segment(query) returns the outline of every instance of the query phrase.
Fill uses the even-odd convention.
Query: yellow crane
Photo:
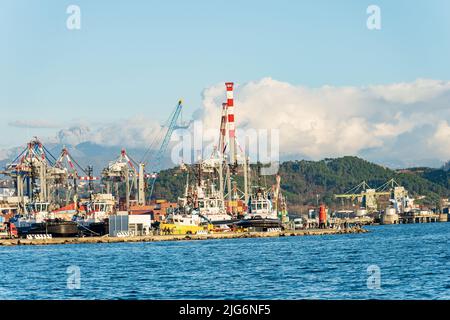
[[[352,188],[343,194],[336,194],[333,196],[337,199],[349,199],[353,202],[356,199],[358,199],[358,202],[362,203],[365,208],[369,210],[377,210],[377,198],[383,196],[390,196],[392,191],[386,191],[380,188],[376,189],[372,188],[368,185],[366,181],[364,181]],[[386,187],[385,183],[382,187]]]

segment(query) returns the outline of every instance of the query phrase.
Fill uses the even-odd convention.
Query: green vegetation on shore
[[[393,178],[408,190],[412,196],[426,196],[420,201],[424,204],[433,206],[443,197],[450,197],[450,172],[444,168],[440,169],[422,168],[415,168],[403,170],[392,170],[356,157],[348,156],[340,158],[317,161],[288,161],[280,164],[281,187],[290,205],[298,206],[315,204],[317,200],[316,195],[319,195],[319,201],[324,202],[328,205],[338,204],[334,198],[334,194],[343,193],[365,180],[371,187],[376,188]],[[175,201],[185,187],[186,175],[176,168],[161,171],[155,189],[155,197]],[[275,182],[275,177],[271,176],[261,180],[269,186]],[[238,186],[242,188],[242,179],[237,179]],[[251,167],[256,173],[256,165]]]

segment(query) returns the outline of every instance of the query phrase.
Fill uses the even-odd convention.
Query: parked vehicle
[[[294,228],[295,230],[302,229],[304,225],[304,222],[302,218],[295,218],[294,221]]]
[[[16,238],[18,237],[18,233],[16,228],[14,224],[9,222],[6,222],[1,225],[0,226],[0,239],[9,239]]]

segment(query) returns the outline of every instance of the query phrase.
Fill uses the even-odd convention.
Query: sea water
[[[235,239],[141,243],[82,244],[0,247],[0,299],[450,299],[450,223],[434,223],[367,227],[370,233],[341,235]]]

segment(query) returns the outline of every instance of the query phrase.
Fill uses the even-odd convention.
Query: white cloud
[[[32,119],[28,120],[16,120],[8,123],[9,126],[23,128],[56,128],[60,127],[60,124],[56,123],[53,121],[51,121],[43,119]]]
[[[283,155],[300,155],[314,159],[347,155],[361,155],[369,148],[378,159],[391,158],[393,154],[400,159],[411,163],[420,162],[423,158],[432,159],[447,160],[449,156],[448,122],[436,126],[439,121],[450,120],[450,82],[422,79],[413,82],[363,87],[341,87],[325,86],[318,88],[298,86],[268,78],[235,86],[235,110],[237,126],[241,128],[269,129],[273,128],[280,129],[280,150]],[[204,109],[202,115],[205,125],[217,127],[220,117],[221,104],[225,98],[225,89],[222,83],[206,89],[203,93]],[[405,154],[399,154],[397,150],[405,150]]]
[[[56,143],[71,145],[76,145],[85,142],[89,142],[105,146],[113,146],[137,148],[146,148],[151,144],[155,137],[161,137],[161,126],[156,121],[148,119],[144,117],[132,117],[134,118],[125,119],[118,121],[101,125],[86,125],[74,126],[67,129],[60,130],[54,138],[46,139],[46,141]]]
[[[57,135],[56,140],[59,143],[71,145],[76,145],[90,140],[91,129],[87,126],[75,126],[68,129],[66,129],[60,130]]]
[[[446,121],[440,121],[433,136],[429,138],[428,142],[429,142],[431,148],[443,159],[450,159],[450,124]]]
[[[313,159],[318,159],[348,155],[358,155],[383,164],[399,166],[429,165],[444,162],[450,158],[450,82],[422,79],[413,82],[361,87],[349,86],[345,87],[325,86],[317,88],[295,85],[270,78],[264,78],[260,80],[236,85],[235,94],[235,113],[237,127],[243,130],[252,129],[280,129],[280,157],[303,157]],[[51,141],[74,145],[84,142],[90,142],[102,145],[147,149],[157,136],[159,142],[164,132],[158,122],[137,116],[132,118],[101,125],[77,126],[62,131]],[[204,137],[207,144],[218,139],[222,103],[226,98],[225,85],[220,83],[203,90],[203,107],[194,113],[194,119],[203,121],[203,126],[208,135]]]
[[[411,104],[429,101],[438,97],[446,94],[448,95],[450,91],[450,82],[440,81],[428,79],[419,79],[414,82],[408,83],[399,83],[388,85],[371,86],[370,89],[374,94],[388,102],[406,104]]]
[[[113,146],[121,146],[137,148],[146,148],[153,142],[154,138],[160,136],[161,128],[160,124],[156,122],[143,117],[133,117],[135,118],[126,119],[103,127],[93,133],[92,138],[92,142],[102,145]]]

